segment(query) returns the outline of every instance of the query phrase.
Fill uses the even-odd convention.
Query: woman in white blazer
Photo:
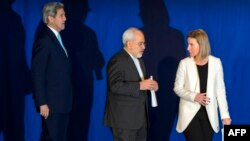
[[[189,141],[212,141],[214,133],[219,131],[219,123],[218,106],[223,125],[227,125],[231,124],[231,120],[228,109],[228,104],[227,104],[222,65],[220,59],[210,55],[210,45],[208,37],[205,31],[201,29],[197,29],[188,33],[187,39],[188,45],[188,49],[190,56],[180,61],[176,76],[174,87],[174,91],[180,98],[178,118],[176,130],[180,133],[184,132],[185,137]]]

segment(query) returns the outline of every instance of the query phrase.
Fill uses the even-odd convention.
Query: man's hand
[[[41,116],[43,116],[46,120],[49,115],[49,109],[47,104],[43,105],[41,105],[40,108],[40,112]]]
[[[158,89],[158,84],[155,80],[149,79],[144,79],[146,80],[142,80],[140,83],[140,90],[152,90],[157,91]]]

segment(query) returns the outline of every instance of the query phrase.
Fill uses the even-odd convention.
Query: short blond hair
[[[209,39],[207,33],[202,29],[195,29],[197,30],[190,31],[187,36],[187,38],[192,38],[196,39],[197,43],[199,44],[200,50],[198,54],[198,57],[202,59],[203,59],[210,55],[211,53],[211,49]]]

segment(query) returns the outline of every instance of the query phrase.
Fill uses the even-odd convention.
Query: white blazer
[[[195,97],[200,91],[200,85],[198,73],[194,58],[188,57],[180,61],[176,76],[174,87],[174,91],[180,98],[178,118],[176,129],[179,133],[183,132],[187,127],[198,111],[201,105],[197,102],[194,101]],[[208,62],[208,69],[207,90],[206,94],[210,99],[210,103],[206,107],[207,112],[210,123],[212,127],[215,132],[219,132],[219,123],[218,106],[220,113],[221,119],[230,118],[227,101],[226,98],[226,94],[224,82],[223,70],[222,65],[220,59],[210,55]]]

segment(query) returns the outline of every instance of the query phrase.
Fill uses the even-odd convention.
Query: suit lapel
[[[214,67],[213,63],[215,62],[213,62],[211,57],[209,55],[208,64],[208,71],[207,86],[207,94],[211,94],[209,92],[210,90],[212,85],[211,85],[213,81],[211,75],[212,77],[213,69],[214,71],[213,65]]]
[[[192,85],[193,84],[194,84],[192,90],[192,91],[199,92],[200,92],[200,82],[197,68],[196,64],[193,57],[192,59],[191,57],[190,65],[191,69],[190,67],[191,71],[189,72],[192,74],[188,75],[193,77],[189,78],[192,80],[190,80]]]
[[[137,59],[139,60],[141,69],[142,69],[143,75],[145,79],[146,74],[146,70],[145,67],[144,62],[141,58]]]
[[[67,58],[67,55],[61,46],[61,45],[58,39],[51,29],[50,28],[46,26],[48,35],[52,38],[53,42],[57,45],[55,47],[59,49],[61,53],[62,51],[63,55],[64,53]]]
[[[123,49],[123,51],[122,51],[125,56],[127,57],[128,61],[128,63],[131,65],[128,65],[133,67],[133,69],[129,71],[135,71],[135,72],[140,80],[141,78],[139,72],[138,73],[137,68],[133,60],[129,54]],[[145,72],[144,74],[145,71],[145,68],[143,62],[140,61],[140,58],[139,60],[140,64],[144,77],[145,76]]]

